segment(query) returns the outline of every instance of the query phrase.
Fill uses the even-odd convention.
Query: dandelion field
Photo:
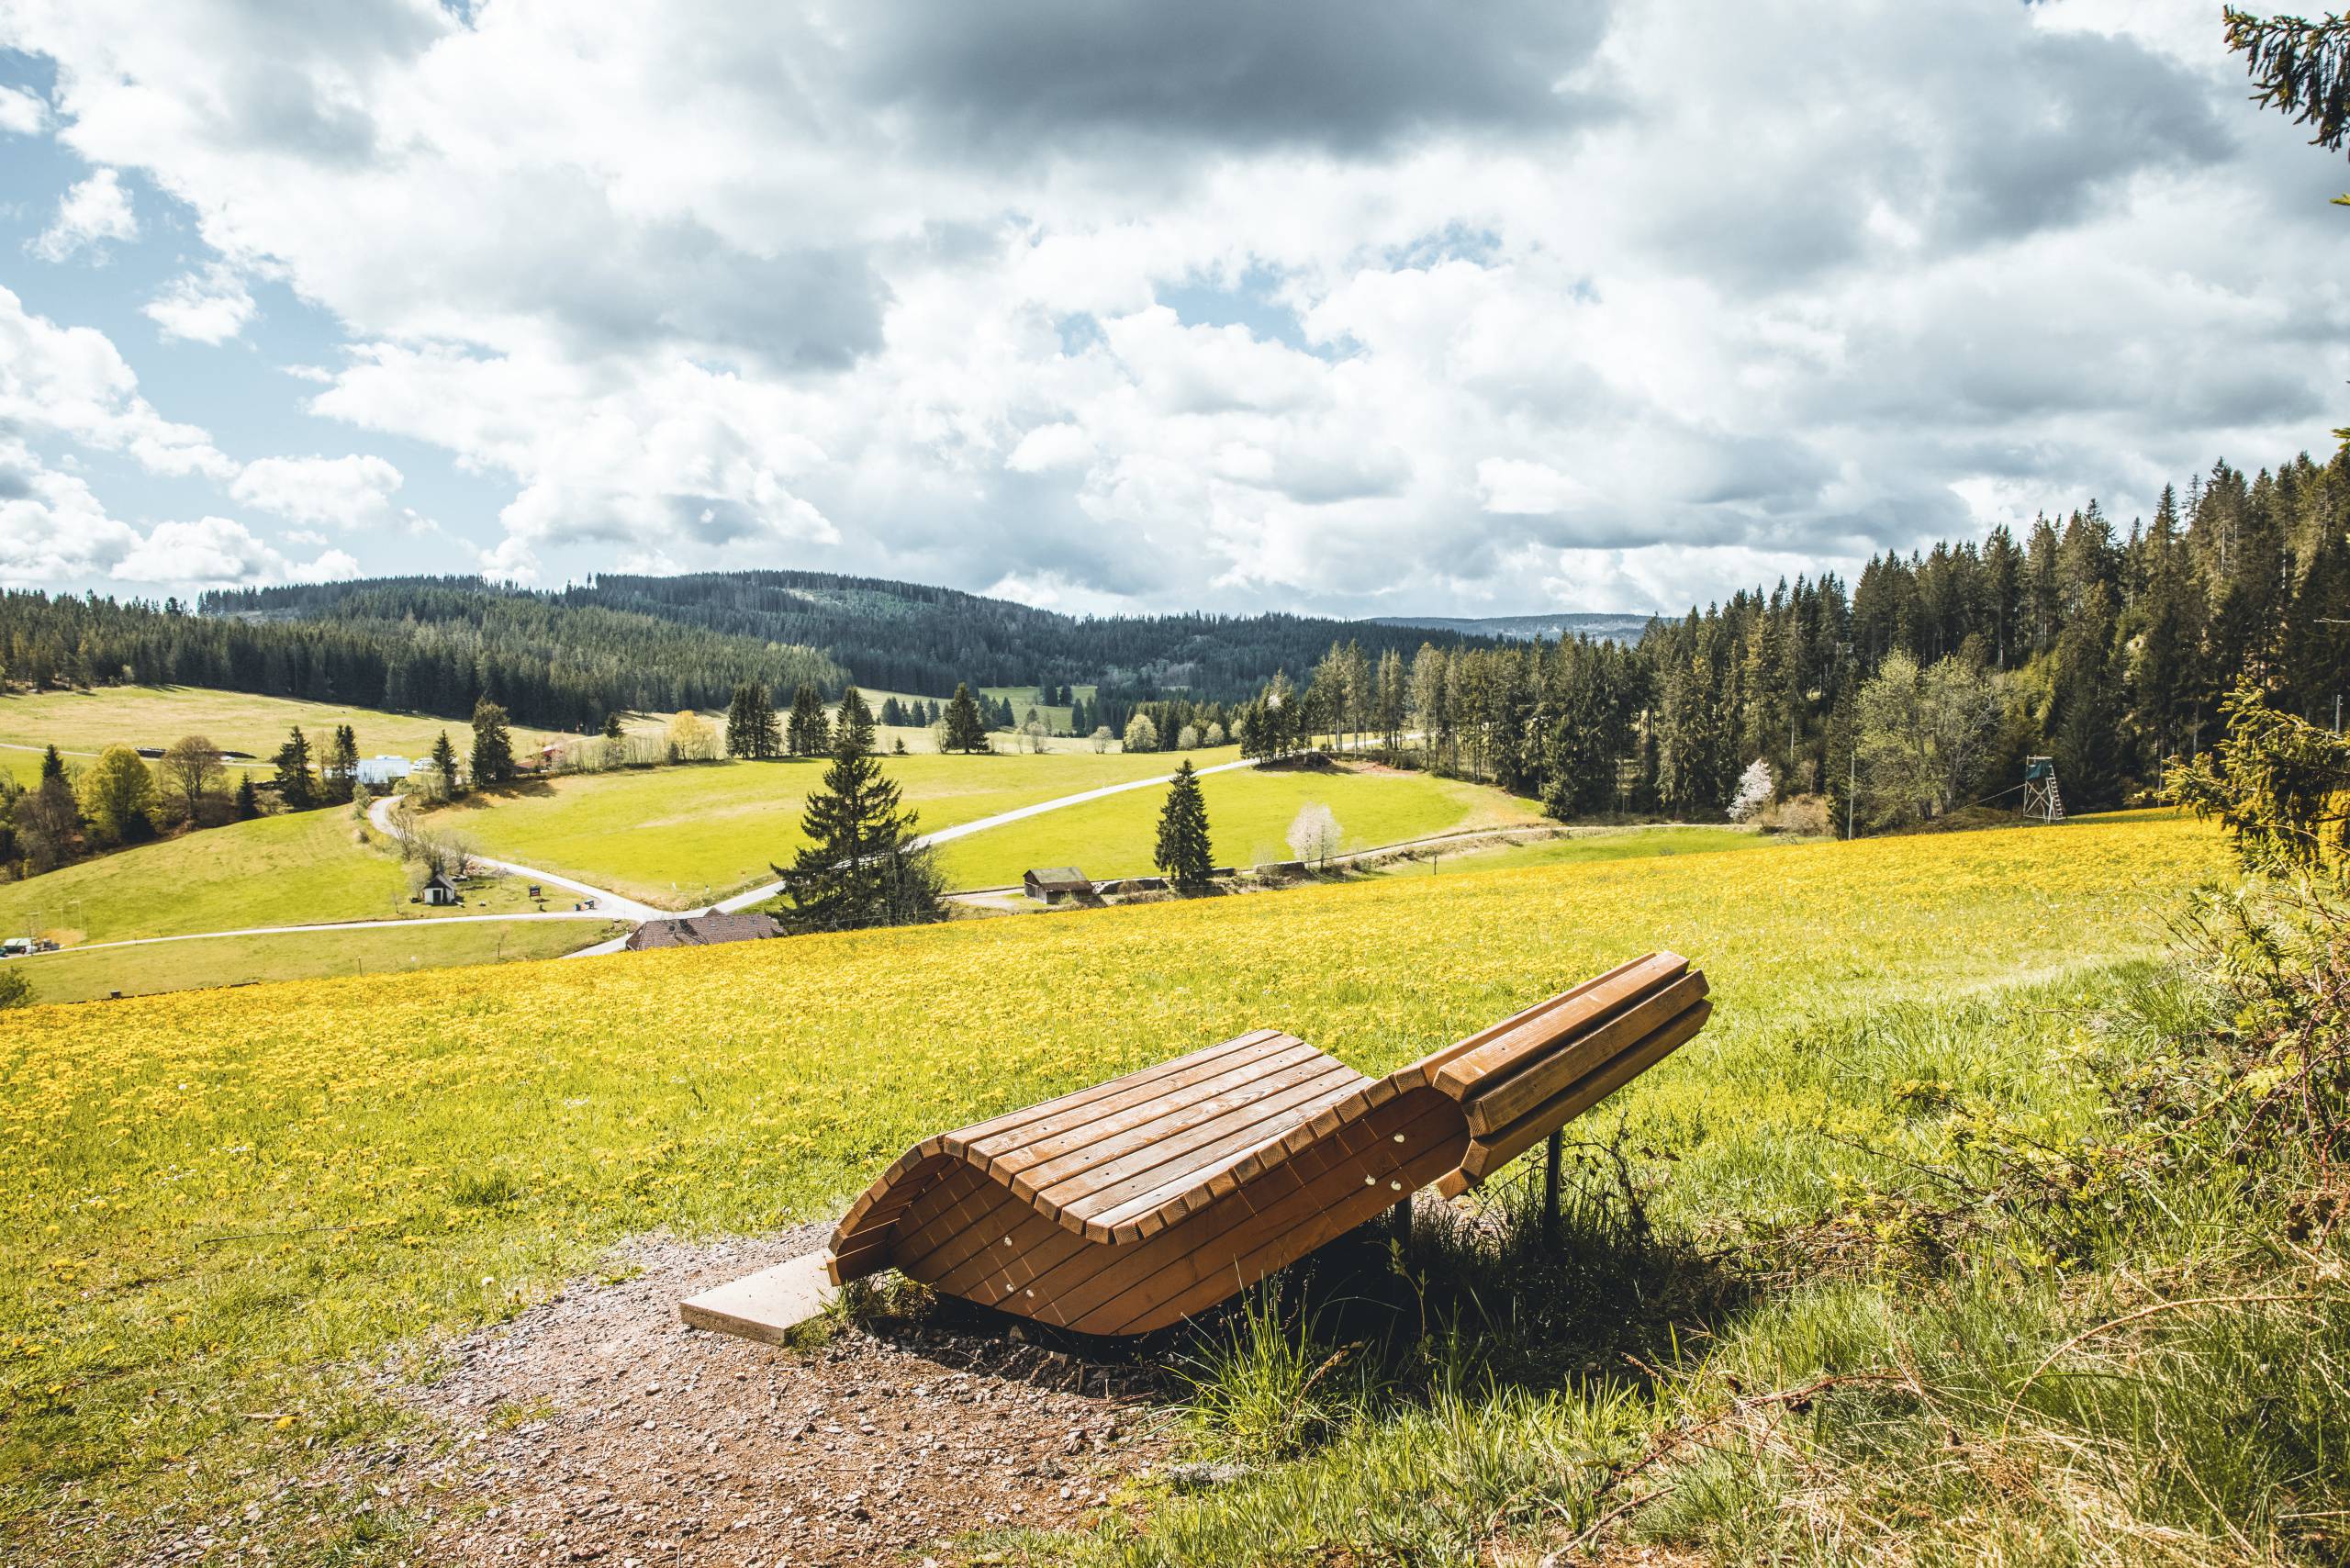
[[[277,985],[6,1014],[0,1036],[0,1560],[113,1563],[177,1520],[255,1510],[243,1532],[280,1562],[370,1562],[397,1549],[397,1531],[340,1517],[299,1484],[342,1442],[399,1422],[371,1373],[541,1298],[620,1238],[660,1227],[688,1236],[761,1231],[828,1213],[912,1139],[1266,1024],[1282,1026],[1375,1073],[1630,955],[1672,946],[1707,970],[1718,1011],[1706,1035],[1609,1104],[1676,1163],[1659,1212],[1764,1227],[1831,1211],[1882,1166],[1837,1137],[1899,1137],[1914,1114],[1899,1083],[1930,1073],[1998,1089],[2031,1069],[2022,1058],[1932,1061],[1932,1033],[1895,1059],[1820,1052],[1819,1040],[1867,1041],[1871,1019],[1970,1006],[2024,987],[2081,983],[2155,949],[2177,891],[2224,868],[2215,834],[2171,817],[2143,814],[2019,830],[1386,879],[1281,893],[695,950]]]

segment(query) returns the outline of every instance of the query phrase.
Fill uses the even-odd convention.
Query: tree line
[[[2107,808],[2157,784],[2169,759],[2193,757],[2220,729],[2221,701],[2241,677],[2252,676],[2282,710],[2332,728],[2350,676],[2350,446],[2322,465],[2304,455],[2252,477],[2222,462],[2120,532],[2094,502],[2065,517],[1908,554],[1873,557],[1850,589],[1834,573],[1748,591],[1651,627],[1635,645],[1592,642],[1400,651],[1332,645],[1298,684],[1280,672],[1229,722],[1246,754],[1274,756],[1329,738],[1540,798],[1552,815],[1723,813],[1757,762],[1767,766],[1776,799],[1817,798],[1840,820],[1892,823],[2011,795],[2027,756],[2053,756],[2068,808]]]
[[[520,722],[554,729],[593,731],[610,713],[722,706],[734,686],[753,679],[784,690],[806,681],[834,690],[847,678],[837,664],[808,648],[774,644],[594,607],[572,607],[534,596],[412,579],[352,585],[331,600],[280,602],[275,589],[207,593],[195,613],[175,599],[160,603],[20,591],[0,593],[0,679],[39,689],[118,684],[176,684],[465,719],[484,699],[498,702]]]
[[[961,683],[976,688],[1097,684],[1142,701],[1178,689],[1229,700],[1244,698],[1278,666],[1298,666],[1335,636],[1348,636],[1369,647],[1410,649],[1430,634],[1418,629],[1284,614],[1077,617],[937,587],[819,572],[757,571],[654,577],[610,574],[545,593],[492,586],[472,577],[393,579],[290,586],[206,596],[205,609],[313,620],[349,614],[353,606],[396,601],[421,622],[458,610],[475,615],[484,596],[556,609],[648,620],[719,637],[819,650],[867,688],[945,699]],[[719,706],[739,676],[729,678],[699,706]],[[1446,646],[1484,640],[1440,632],[1434,640]],[[788,690],[797,680],[766,676],[771,689]],[[844,677],[821,683],[836,692]]]

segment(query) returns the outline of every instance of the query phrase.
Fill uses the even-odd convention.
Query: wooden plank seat
[[[1638,958],[1383,1077],[1369,1078],[1289,1035],[1262,1029],[1037,1105],[922,1141],[901,1157],[851,1205],[834,1235],[824,1271],[834,1284],[890,1268],[944,1292],[1058,1327],[1099,1335],[1147,1333],[1211,1306],[1433,1183],[1449,1197],[1477,1184],[1692,1037],[1711,1014],[1703,976],[1669,951]],[[740,1282],[682,1305],[688,1323],[766,1338],[788,1325],[746,1322]],[[805,1300],[806,1292],[777,1291],[773,1299]]]

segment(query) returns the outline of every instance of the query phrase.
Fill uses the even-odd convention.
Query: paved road
[[[1129,791],[1169,784],[1175,775],[1171,774],[1123,782],[1043,801],[923,834],[914,843],[921,847],[932,847],[1004,824]],[[781,881],[772,881],[722,901],[702,913],[734,913],[776,896],[783,889]],[[1202,776],[1259,767],[1261,759],[1248,758],[1195,770]]]
[[[595,913],[634,922],[677,917],[677,912],[661,910],[575,879],[514,862],[503,861],[475,854],[470,857],[478,864],[498,869],[528,881],[564,888],[586,899],[593,899],[597,904]],[[402,836],[392,817],[399,797],[387,795],[375,801],[369,811],[369,820],[378,830],[394,838]],[[567,915],[574,912],[547,912]]]
[[[68,950],[76,952],[218,937],[297,934],[436,924],[549,920],[642,922],[718,913],[734,913],[771,898],[782,890],[780,881],[765,884],[703,908],[681,912],[660,909],[569,877],[519,863],[474,855],[474,861],[529,881],[565,889],[597,905],[593,910],[561,910],[493,914],[435,916],[257,927],[81,945]],[[1164,786],[1174,777],[1170,774],[1120,783],[1057,798],[925,834],[916,842],[924,846],[939,845],[1004,824],[1136,790]],[[399,798],[388,795],[375,801],[369,810],[369,822],[390,838],[402,836],[392,817]],[[627,939],[625,935],[565,955],[576,958],[621,950]],[[1244,759],[1197,770],[1203,775],[1259,767],[1259,759]]]

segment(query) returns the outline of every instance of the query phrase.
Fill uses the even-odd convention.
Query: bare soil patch
[[[946,1309],[922,1324],[845,1330],[811,1350],[776,1348],[682,1327],[675,1310],[680,1297],[822,1244],[822,1226],[774,1238],[693,1247],[658,1236],[623,1243],[599,1271],[509,1323],[462,1340],[444,1376],[398,1394],[449,1428],[453,1439],[430,1459],[395,1450],[371,1456],[362,1481],[382,1506],[424,1518],[426,1560],[472,1565],[598,1563],[610,1568],[881,1562],[950,1555],[948,1539],[993,1526],[1072,1527],[1116,1506],[1122,1481],[1161,1459],[1167,1444],[1149,1372],[1010,1338],[1005,1318],[980,1320]]]

